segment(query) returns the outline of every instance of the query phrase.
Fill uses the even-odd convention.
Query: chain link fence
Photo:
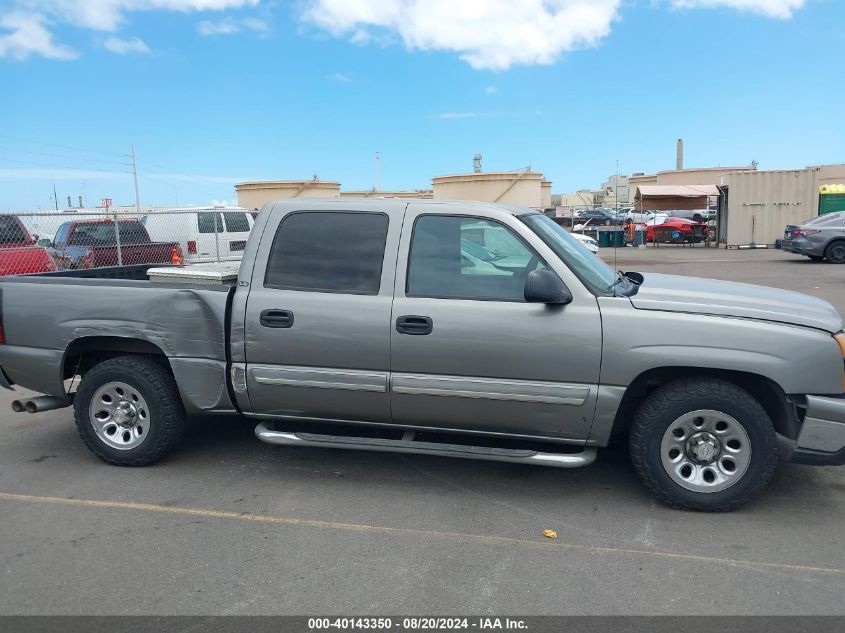
[[[254,222],[253,214],[245,209],[227,208],[173,209],[148,210],[138,213],[133,210],[86,210],[55,212],[0,213],[0,275],[24,274],[130,265],[234,261],[240,259]]]

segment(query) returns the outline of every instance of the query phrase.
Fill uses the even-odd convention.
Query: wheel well
[[[722,378],[748,391],[761,405],[770,417],[777,433],[792,439],[797,438],[798,420],[794,405],[787,398],[785,392],[773,381],[761,375],[738,371],[691,367],[663,367],[645,371],[636,377],[627,388],[617,411],[613,427],[612,435],[620,435],[626,433],[634,414],[642,401],[653,391],[663,384],[682,377]]]
[[[94,366],[106,359],[129,354],[151,355],[166,359],[164,351],[156,345],[144,340],[121,337],[107,336],[94,336],[80,338],[72,341],[66,350],[63,361],[63,378],[67,379],[77,374],[82,375]]]

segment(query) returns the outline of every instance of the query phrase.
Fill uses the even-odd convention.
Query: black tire
[[[776,433],[769,417],[758,401],[746,391],[734,384],[722,379],[688,377],[664,384],[648,396],[635,414],[629,434],[629,450],[634,469],[645,486],[662,502],[676,509],[715,512],[730,511],[747,503],[763,490],[773,477],[778,462]],[[744,472],[729,487],[713,492],[697,492],[683,487],[670,476],[663,464],[661,453],[661,443],[670,426],[683,415],[700,410],[714,410],[730,416],[744,429],[750,444],[750,460]]]
[[[836,264],[841,264],[845,263],[845,241],[841,240],[837,240],[832,242],[826,247],[824,256],[827,261]]]
[[[129,355],[112,358],[101,362],[85,373],[74,399],[75,421],[78,432],[90,450],[103,461],[113,465],[136,467],[151,465],[176,448],[183,436],[186,426],[186,414],[174,379],[168,367],[162,362],[150,356]],[[108,445],[97,433],[91,418],[90,407],[93,398],[98,389],[113,382],[125,383],[140,393],[149,409],[149,418],[144,439],[138,446],[121,450]]]
[[[702,216],[699,214],[695,214],[692,219],[696,222],[703,222],[703,216]]]

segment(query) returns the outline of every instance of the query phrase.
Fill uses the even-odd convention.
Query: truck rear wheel
[[[145,466],[155,462],[174,449],[182,438],[186,424],[186,415],[174,380],[169,370],[153,357],[135,355],[112,358],[97,364],[85,374],[75,396],[74,404],[76,425],[80,435],[92,452],[107,463],[123,466]]]
[[[777,440],[772,422],[758,401],[743,389],[725,380],[709,378],[683,378],[663,385],[647,397],[635,415],[629,436],[630,453],[634,468],[641,480],[659,500],[675,508],[702,511],[729,511],[747,503],[769,483],[777,467]]]

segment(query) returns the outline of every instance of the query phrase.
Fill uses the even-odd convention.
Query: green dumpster
[[[624,231],[620,230],[610,231],[611,237],[611,245],[614,247],[624,247],[625,244],[624,239]]]
[[[611,231],[602,230],[598,232],[598,236],[597,234],[598,239],[599,247],[611,247]]]

